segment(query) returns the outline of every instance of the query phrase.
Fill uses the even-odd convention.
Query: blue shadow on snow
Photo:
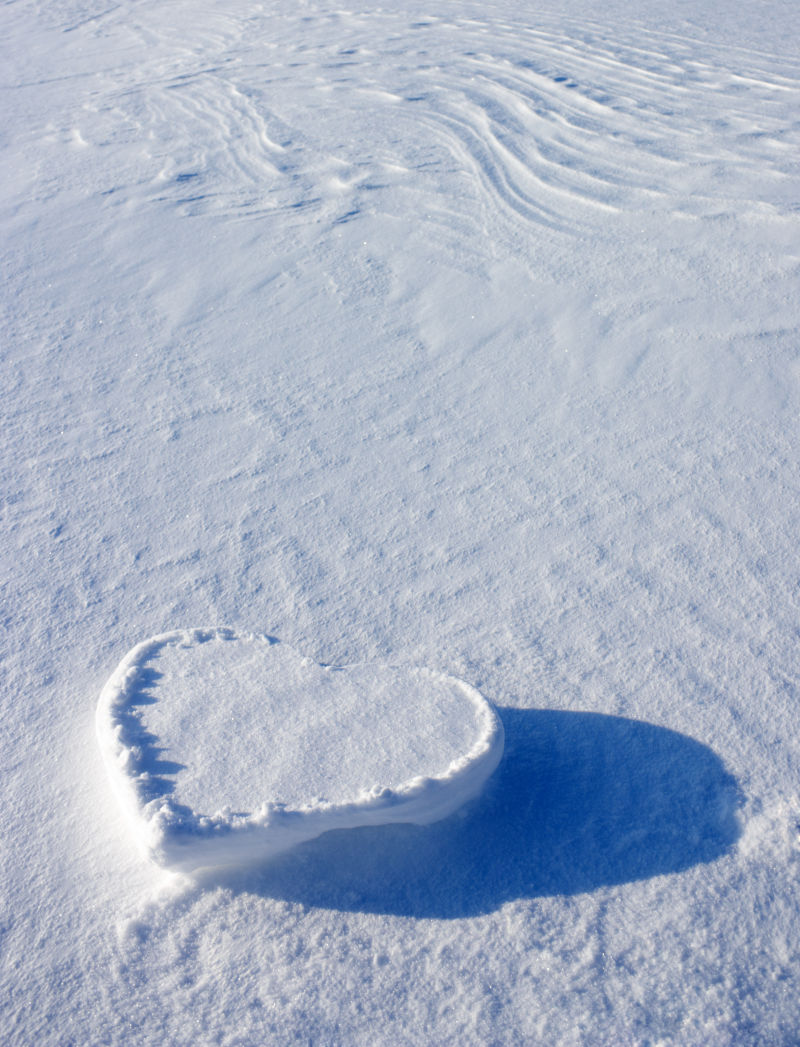
[[[688,869],[724,856],[740,835],[736,813],[742,799],[737,784],[713,750],[684,735],[646,722],[593,713],[499,708],[507,737],[503,760],[481,796],[452,817],[428,827],[401,825],[330,832],[259,868],[216,878],[231,889],[331,909],[441,919],[469,917],[489,913],[511,900],[575,894]]]

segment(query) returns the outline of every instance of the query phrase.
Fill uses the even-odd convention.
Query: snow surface
[[[800,13],[796,2],[415,0],[356,6],[322,0],[18,0],[0,5],[0,352],[2,356],[2,535],[0,1037],[5,1044],[680,1045],[797,1045],[800,1026],[800,558],[800,174]],[[499,709],[507,747],[483,794],[445,822],[330,832],[261,869],[195,885],[142,862],[108,785],[94,730],[95,699],[116,664],[139,639],[201,621],[278,637],[319,664],[416,664],[469,681]]]
[[[97,736],[114,789],[148,858],[182,872],[265,860],[328,831],[394,823],[427,824],[442,819],[478,795],[503,755],[503,727],[486,700],[465,682],[420,668],[369,664],[346,667],[319,666],[273,638],[238,634],[228,629],[179,630],[139,643],[122,661],[101,692],[97,713]]]

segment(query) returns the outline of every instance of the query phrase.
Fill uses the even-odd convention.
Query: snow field
[[[8,1044],[374,1044],[377,1028],[385,1044],[792,1045],[800,1028],[798,680],[798,242],[798,13],[796,4],[550,4],[392,3],[361,9],[323,3],[19,1],[0,8],[2,339],[2,786],[0,1036]],[[369,827],[330,833],[263,867],[194,886],[141,862],[109,790],[93,727],[95,697],[135,641],[194,622],[228,622],[238,633],[275,634],[319,664],[418,664],[471,683],[500,710],[507,752],[482,796],[437,825]]]

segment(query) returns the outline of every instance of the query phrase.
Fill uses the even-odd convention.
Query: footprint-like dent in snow
[[[140,643],[124,658],[101,692],[97,713],[97,733],[111,782],[148,856],[162,865],[185,872],[265,860],[326,831],[397,822],[427,824],[445,817],[479,793],[499,762],[503,751],[503,727],[493,709],[477,690],[462,681],[424,668],[367,664],[339,667],[320,666],[275,639],[218,629],[171,632]]]

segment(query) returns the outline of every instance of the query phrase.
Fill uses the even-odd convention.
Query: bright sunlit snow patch
[[[373,665],[322,667],[273,639],[214,629],[171,632],[141,643],[126,656],[102,691],[97,714],[98,737],[113,785],[148,854],[159,863],[182,871],[265,859],[331,829],[399,822],[426,824],[446,816],[478,793],[503,754],[503,729],[493,710],[476,690],[460,680],[420,668]]]

